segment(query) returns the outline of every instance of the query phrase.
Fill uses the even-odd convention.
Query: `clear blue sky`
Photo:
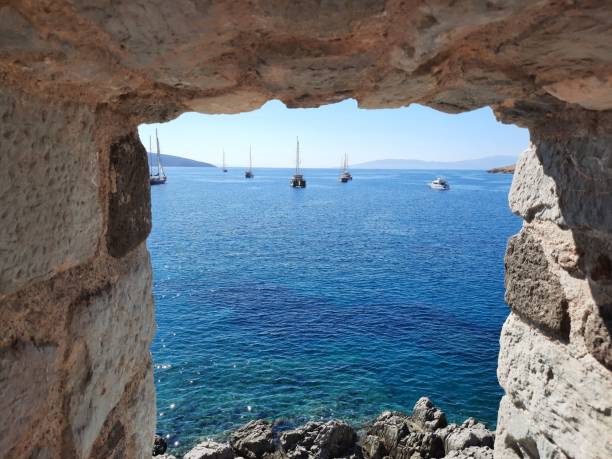
[[[257,111],[233,115],[205,115],[187,112],[169,123],[141,125],[139,131],[143,143],[148,150],[149,135],[154,135],[156,126],[159,131],[161,152],[208,162],[219,165],[221,161],[221,149],[225,148],[227,165],[232,166],[245,166],[248,162],[248,148],[252,145],[254,167],[293,167],[296,135],[300,138],[303,167],[339,167],[343,153],[348,153],[350,163],[354,164],[379,159],[401,158],[445,161],[477,158],[496,155],[516,156],[528,146],[529,136],[527,130],[497,122],[491,110],[486,108],[456,115],[445,114],[416,104],[406,108],[373,110],[358,109],[354,99],[314,109],[287,109],[280,101],[270,101]]]

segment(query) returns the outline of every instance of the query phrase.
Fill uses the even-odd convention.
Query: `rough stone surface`
[[[498,378],[506,394],[502,401],[498,417],[498,428],[495,443],[495,453],[497,457],[536,457],[540,457],[607,458],[612,456],[612,379],[608,370],[577,345],[565,344],[544,335],[524,322],[512,313],[503,326],[498,370]]]
[[[300,428],[282,433],[280,437],[280,443],[283,454],[287,457],[293,459],[329,459],[342,457],[351,453],[357,440],[357,435],[353,428],[348,424],[340,421],[333,420],[326,422],[310,422]]]
[[[234,459],[234,452],[228,443],[220,443],[213,441],[206,441],[201,443],[200,443],[184,455],[184,459]]]
[[[528,228],[524,228],[520,234],[510,239],[505,258],[506,279],[505,284],[506,290],[505,299],[514,312],[550,333],[554,334],[566,340],[569,338],[570,326],[568,311],[568,301],[564,294],[559,278],[550,268],[546,253],[539,239],[532,234]]]
[[[91,109],[68,102],[56,103],[47,98],[5,93],[0,91],[0,298],[33,280],[47,277],[58,271],[70,268],[88,260],[95,254],[102,231],[102,216],[99,199],[99,167],[93,132],[94,117]]]
[[[154,442],[152,451],[152,455],[155,456],[160,456],[164,454],[166,452],[167,448],[167,443],[165,439],[161,436],[156,434],[154,438]]]
[[[531,221],[535,218],[542,220],[549,220],[562,225],[564,221],[559,206],[556,184],[553,178],[547,175],[537,155],[536,147],[532,144],[529,148],[522,153],[516,166],[515,175],[513,179],[509,196],[509,203],[512,211],[527,221]]]
[[[461,450],[455,450],[446,455],[444,459],[494,459],[494,450],[488,447],[476,447],[472,446]]]
[[[425,397],[421,397],[414,405],[411,418],[413,422],[417,423],[422,429],[432,431],[446,426],[447,424],[445,413],[435,406],[429,398]]]
[[[271,424],[267,421],[263,420],[256,420],[248,423],[232,433],[229,442],[236,455],[249,459],[260,459],[267,453],[273,452],[275,448],[274,439],[274,435]]]
[[[107,247],[110,254],[115,257],[120,257],[136,247],[147,237],[151,228],[151,219],[150,198],[147,157],[145,149],[134,132],[114,141],[110,148],[110,179],[109,222],[107,232]]]
[[[452,424],[436,432],[442,438],[444,445],[444,449],[446,453],[457,450],[463,450],[470,447],[486,447],[493,448],[495,440],[495,436],[493,432],[489,431],[484,424],[480,423],[473,418],[469,418],[460,425]]]

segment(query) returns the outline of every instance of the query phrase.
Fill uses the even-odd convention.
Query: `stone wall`
[[[612,113],[601,113],[593,126],[583,126],[584,116],[576,118],[574,128],[557,132],[534,128],[532,132],[533,145],[520,157],[510,195],[510,204],[514,212],[526,220],[521,232],[509,242],[506,258],[506,300],[513,310],[502,331],[498,371],[498,378],[506,393],[500,407],[495,449],[497,457],[612,458],[612,340],[612,129]]]
[[[509,243],[507,257],[507,300],[512,310],[502,334],[498,377],[506,393],[500,408],[496,453],[497,457],[610,457],[612,402],[611,377],[612,161],[612,1],[503,0],[354,0],[309,1],[239,0],[228,2],[116,0],[0,0],[0,304],[4,326],[0,341],[0,458],[145,457],[149,455],[155,417],[149,346],[153,332],[150,264],[144,242],[151,226],[145,153],[135,134],[138,123],[167,120],[185,111],[233,113],[255,109],[274,97],[293,107],[313,107],[354,97],[362,108],[398,107],[418,102],[453,114],[490,105],[500,120],[530,128],[533,144],[519,163],[510,198],[512,209],[526,220],[522,232]]]
[[[149,457],[155,419],[150,344],[154,329],[149,256],[144,243],[151,224],[146,154],[134,132],[122,132],[123,128],[109,129],[104,120],[110,116],[80,105],[4,89],[0,91],[0,137],[3,141],[0,162],[0,303],[2,307],[3,331],[0,340],[0,458]]]

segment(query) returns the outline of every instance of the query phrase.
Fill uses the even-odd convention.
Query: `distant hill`
[[[451,170],[455,169],[466,170],[486,170],[505,165],[510,164],[515,162],[517,158],[512,156],[491,156],[482,158],[467,160],[441,162],[443,161],[428,161],[412,159],[388,159],[371,161],[353,165],[352,168],[357,169],[444,169]]]
[[[217,167],[209,163],[203,162],[177,156],[164,154],[160,154],[162,166],[167,167]],[[149,164],[156,164],[155,153],[149,153]]]

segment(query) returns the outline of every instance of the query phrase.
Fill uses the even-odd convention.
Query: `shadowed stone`
[[[549,263],[541,243],[525,229],[517,235],[511,238],[508,244],[505,260],[506,275],[505,284],[506,289],[505,300],[514,312],[547,332],[565,340],[569,339],[569,318],[567,312],[567,300],[564,296],[560,281],[549,269]]]

